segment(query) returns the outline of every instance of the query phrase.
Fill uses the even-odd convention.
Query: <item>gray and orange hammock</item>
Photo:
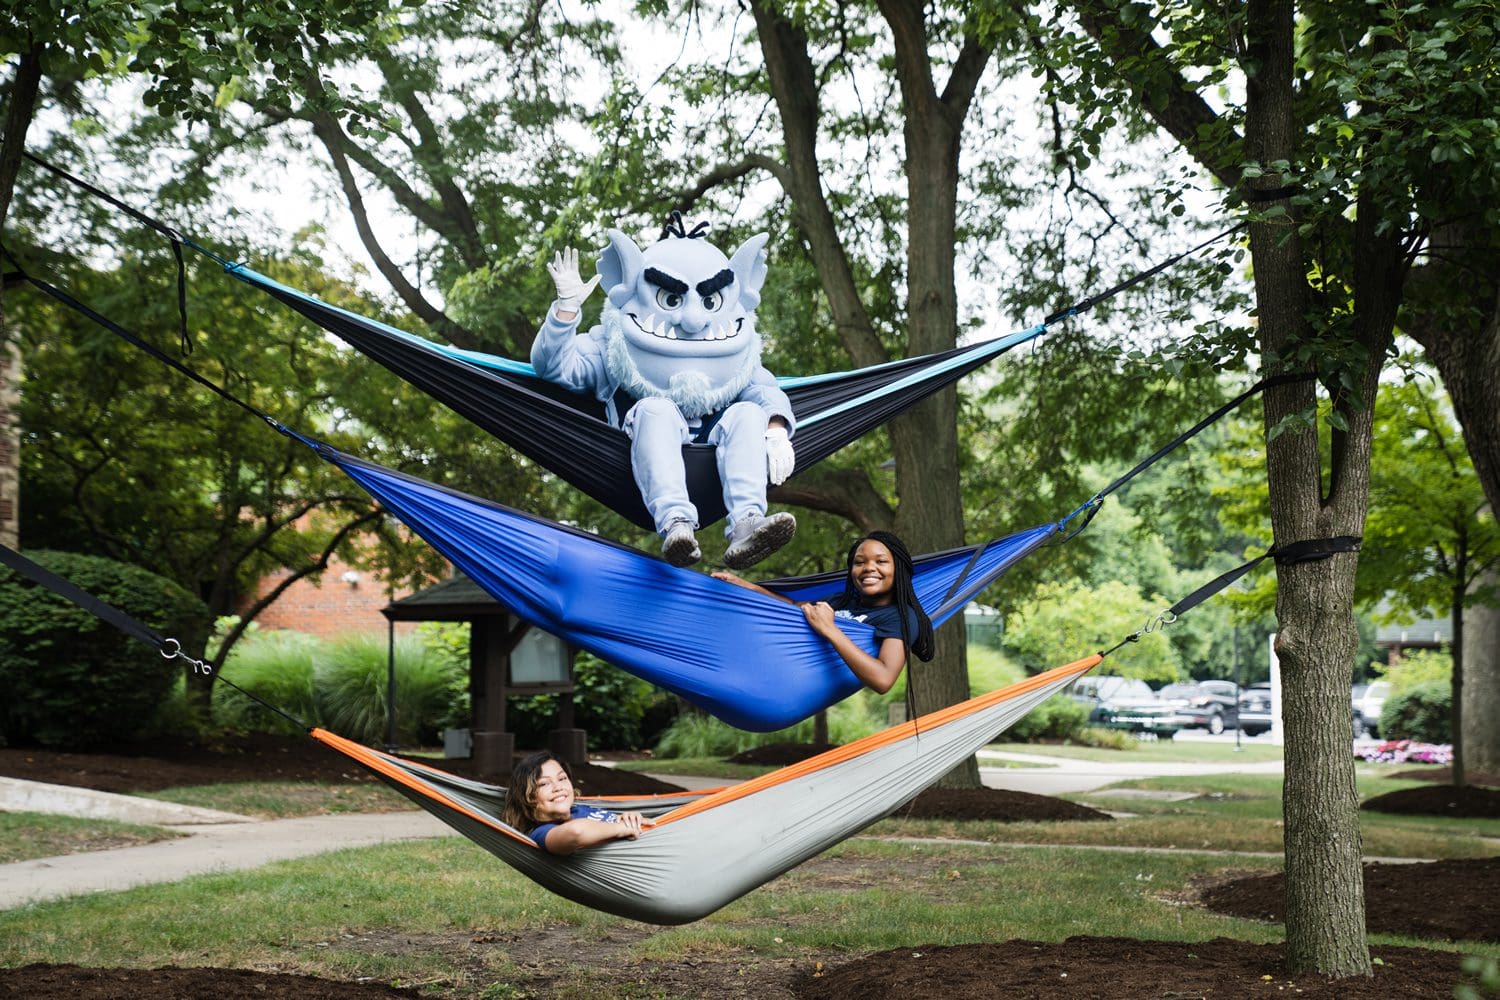
[[[29,153],[26,158],[96,198],[109,203],[170,240],[178,260],[178,298],[184,339],[187,343],[185,274],[181,247],[188,247],[219,264],[227,273],[285,304],[570,484],[647,531],[655,527],[632,477],[629,436],[605,418],[602,402],[561,388],[538,376],[528,363],[439,344],[330,304],[227,259],[72,174]],[[796,420],[795,475],[1010,349],[1039,337],[1052,325],[1082,313],[1237,231],[1236,226],[1053,314],[1026,330],[949,350],[849,371],[777,379],[791,401]],[[691,442],[682,448],[689,492],[704,528],[726,515],[713,446]]]

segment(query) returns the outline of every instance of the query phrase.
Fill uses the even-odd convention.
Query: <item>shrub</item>
[[[387,727],[387,692],[391,663],[387,637],[376,634],[349,634],[326,645],[315,658],[315,691],[319,717],[330,730],[367,744],[385,740]],[[452,663],[427,655],[420,637],[399,636],[394,645],[395,684],[394,703],[398,743],[430,745],[439,739],[438,725],[449,713]]]
[[[316,637],[288,630],[249,632],[235,644],[220,672],[222,677],[308,725],[320,721],[314,679],[314,662],[322,644]],[[233,688],[223,685],[215,688],[212,717],[221,728],[245,732],[271,732],[300,735],[302,728],[260,705]]]
[[[0,569],[0,687],[5,696],[0,706],[0,734],[12,741],[34,742],[51,747],[87,747],[136,739],[148,730],[182,670],[181,660],[168,660],[148,646],[126,639],[115,627],[7,569]],[[201,650],[211,621],[201,600],[170,581],[145,570],[98,557],[39,550],[28,555],[35,562],[105,602],[180,642],[184,649],[195,654]]]
[[[1452,692],[1450,683],[1442,681],[1429,681],[1388,696],[1381,711],[1380,732],[1383,737],[1392,740],[1412,740],[1429,743],[1443,744],[1452,742]]]
[[[1029,742],[1046,739],[1053,740],[1077,740],[1087,724],[1089,713],[1087,706],[1064,695],[1053,695],[1028,714],[1003,734],[1004,739],[1020,742]]]

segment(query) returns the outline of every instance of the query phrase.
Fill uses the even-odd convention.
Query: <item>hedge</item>
[[[182,668],[181,660],[167,660],[156,650],[131,639],[65,599],[7,569],[0,569],[0,689],[6,693],[0,708],[0,741],[31,743],[57,748],[83,748],[130,741],[148,732],[158,708],[165,703]],[[94,556],[43,550],[26,553],[31,560],[180,643],[187,651],[200,651],[212,621],[203,602],[176,584],[143,569]]]

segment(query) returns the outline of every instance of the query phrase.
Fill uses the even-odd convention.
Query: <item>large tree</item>
[[[1500,564],[1500,534],[1440,391],[1419,377],[1407,383],[1380,387],[1373,438],[1371,504],[1361,559],[1358,597],[1370,605],[1384,598],[1391,614],[1401,620],[1447,614],[1452,624],[1454,757],[1451,777],[1456,786],[1465,784],[1465,747],[1462,712],[1466,681],[1464,669],[1467,613],[1473,608],[1497,606],[1500,596],[1481,584]]]
[[[1067,72],[1087,86],[1071,93],[1098,116],[1114,114],[1125,96],[1220,182],[1231,206],[1246,204],[1256,296],[1256,343],[1266,371],[1316,371],[1330,401],[1330,447],[1320,450],[1313,383],[1280,387],[1267,395],[1265,463],[1276,542],[1362,534],[1367,508],[1373,401],[1383,360],[1390,350],[1412,271],[1436,229],[1454,218],[1494,219],[1495,194],[1493,88],[1496,77],[1493,4],[1464,1],[1423,5],[1298,5],[1290,0],[1255,0],[1240,6],[1190,3],[1161,8],[1112,0],[1069,2],[1088,38],[1061,48],[1074,63]],[[1293,968],[1333,975],[1367,974],[1359,826],[1349,742],[1348,688],[1357,639],[1352,612],[1357,556],[1343,553],[1326,560],[1278,566],[1278,651],[1285,680],[1287,741],[1285,794],[1288,956]]]

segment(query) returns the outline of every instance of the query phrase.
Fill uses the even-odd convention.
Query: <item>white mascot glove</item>
[[[600,282],[601,278],[597,273],[592,280],[586,283],[582,281],[579,270],[578,250],[570,248],[555,254],[552,262],[547,268],[555,284],[558,311],[576,313],[580,311],[583,302]]]
[[[768,479],[771,485],[780,485],[792,474],[795,464],[795,454],[786,428],[781,426],[769,426],[765,433],[765,438]]]

